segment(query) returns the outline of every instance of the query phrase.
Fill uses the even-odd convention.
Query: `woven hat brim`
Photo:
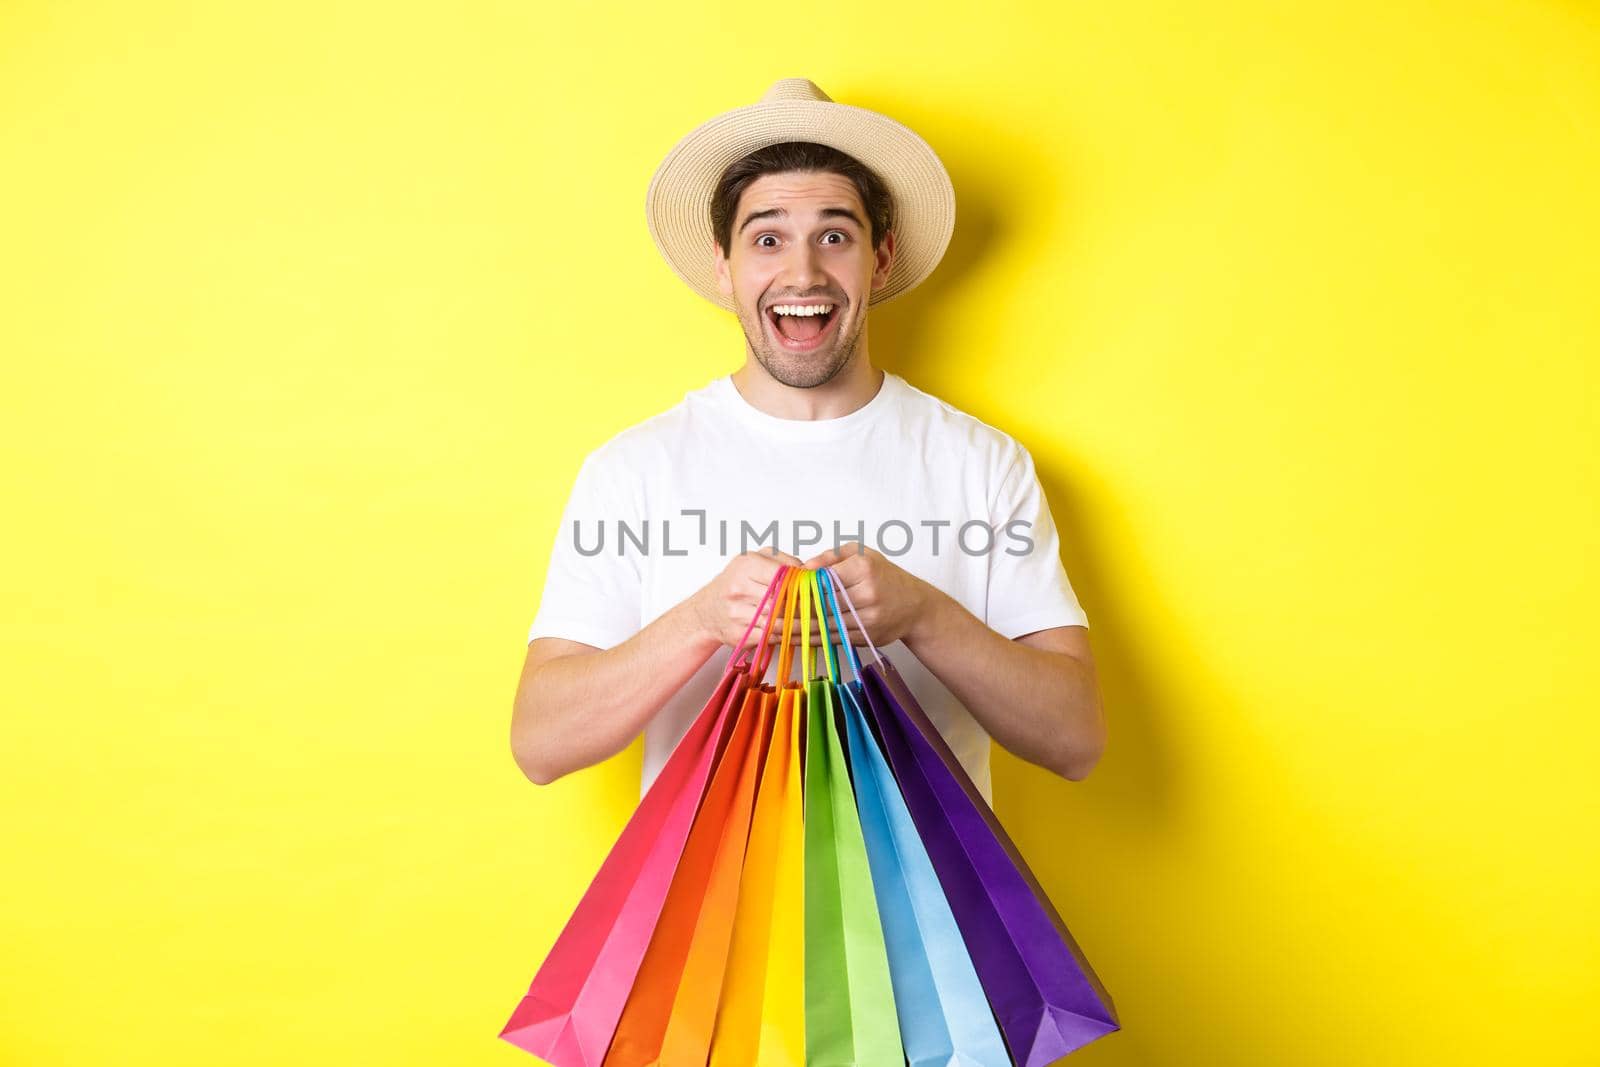
[[[733,302],[718,290],[713,262],[715,239],[710,222],[710,205],[717,181],[730,164],[767,145],[787,141],[809,141],[828,145],[854,156],[880,176],[894,198],[896,254],[884,286],[869,297],[868,305],[879,305],[915,287],[931,273],[944,254],[953,232],[955,213],[954,187],[939,157],[919,135],[899,122],[867,109],[828,101],[792,100],[747,105],[715,117],[684,136],[659,165],[647,189],[645,206],[650,234],[672,270],[695,292],[725,310],[734,310]]]

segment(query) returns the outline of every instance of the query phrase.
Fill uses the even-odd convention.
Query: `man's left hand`
[[[803,564],[806,568],[815,570],[828,565],[845,589],[873,644],[881,646],[905,639],[928,621],[929,611],[939,593],[933,586],[899,567],[878,551],[852,541],[813,557]],[[861,643],[860,629],[842,597],[837,597],[839,611],[854,642]]]

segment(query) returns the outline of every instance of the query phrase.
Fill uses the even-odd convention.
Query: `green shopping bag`
[[[802,669],[803,686],[807,725],[804,804],[805,834],[805,1031],[807,1067],[880,1067],[905,1063],[883,929],[880,922],[865,843],[837,719],[833,685],[814,673],[810,642],[810,607],[817,604],[821,643],[830,664],[834,663],[815,570],[801,575]]]

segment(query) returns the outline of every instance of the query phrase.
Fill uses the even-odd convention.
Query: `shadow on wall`
[[[1061,536],[1064,564],[1090,618],[1090,629],[1108,720],[1109,743],[1105,757],[1084,783],[1071,783],[995,749],[996,802],[1018,812],[1047,812],[1033,828],[1019,823],[1019,846],[1026,837],[1039,846],[1027,854],[1047,864],[1064,828],[1055,818],[1071,818],[1086,792],[1093,792],[1095,817],[1117,821],[1120,830],[1158,836],[1170,817],[1177,769],[1167,754],[1160,699],[1147,688],[1138,643],[1121,624],[1117,608],[1124,598],[1100,585],[1101,555],[1090,533],[1117,530],[1116,515],[1082,516],[1074,488],[1053,471],[1043,441],[1024,441],[1035,457],[1039,476]],[[944,155],[957,191],[957,223],[950,246],[937,270],[913,291],[872,313],[873,362],[915,380],[920,377],[949,380],[972,368],[938,365],[956,356],[928,357],[939,348],[931,342],[941,333],[944,302],[1007,238],[1012,222],[1070,236],[1076,227],[1058,216],[1075,202],[1061,177],[1049,184],[1059,192],[1048,205],[1014,204],[1006,190],[990,188],[992,177],[961,170],[959,151]],[[986,153],[1038,174],[1052,165],[1027,142],[1011,138],[979,116],[953,115],[941,108],[937,125],[956,130],[959,144],[984,144]],[[913,100],[874,98],[862,105],[902,116],[916,129],[922,111]],[[1139,542],[1136,530],[1117,533],[1118,566],[1125,574],[1130,552]],[[1003,412],[989,417],[954,395],[948,401],[1006,430]],[[1102,501],[1116,498],[1115,488],[1095,495]]]
[[[1093,793],[1092,817],[1117,822],[1113,830],[1157,837],[1171,818],[1177,769],[1168,754],[1160,697],[1148,689],[1138,643],[1121,624],[1117,608],[1124,598],[1099,583],[1101,554],[1090,533],[1117,530],[1117,516],[1100,514],[1081,518],[1077,494],[1052,468],[1043,441],[1025,441],[1036,460],[1038,474],[1060,533],[1065,566],[1090,618],[1090,630],[1107,714],[1109,738],[1106,755],[1084,783],[1071,783],[1015,758],[996,746],[994,761],[997,804],[1016,812],[1045,813],[1031,825],[1018,817],[1018,844],[1048,868],[1066,827],[1056,820],[1073,818],[1087,793]],[[1053,166],[1029,141],[1016,138],[981,115],[940,107],[936,122],[916,100],[869,94],[860,105],[902,117],[913,129],[937,125],[953,143],[941,151],[957,191],[957,222],[950,246],[937,269],[917,288],[872,313],[873,362],[910,378],[952,379],[972,369],[968,360],[961,367],[939,363],[959,359],[931,342],[941,334],[946,296],[955,292],[1007,240],[1013,226],[1043,227],[1070,240],[1077,227],[1060,216],[1076,202],[1064,176],[1057,174],[1048,185],[1057,191],[1046,204],[1018,204],[1006,189],[994,187],[994,173],[969,172],[960,165],[969,145],[982,145],[985,157],[1004,159],[1006,169],[1022,168],[1037,176]],[[1130,551],[1138,545],[1137,531],[1117,532],[1118,568],[1126,573]],[[1004,413],[987,414],[966,404],[960,396],[946,396],[950,402],[1006,430]],[[1113,490],[1095,494],[1100,501],[1117,498]]]
[[[932,356],[939,346],[926,342],[940,336],[945,325],[946,296],[955,292],[990,261],[1015,232],[1047,230],[1058,239],[1072,241],[1077,229],[1069,213],[1077,202],[1066,176],[1056,171],[1053,161],[1039,154],[1038,145],[993,122],[992,115],[963,113],[957,101],[940,101],[936,114],[913,99],[869,93],[860,105],[898,117],[912,128],[944,130],[934,145],[951,176],[956,196],[955,225],[949,246],[934,272],[913,290],[873,311],[870,325],[874,365],[915,377],[902,368],[914,367],[924,375],[939,377],[971,371],[973,360],[948,354],[941,359]],[[1037,187],[1039,175],[1050,174],[1051,196],[1019,203],[1017,191],[1004,185],[1005,172],[1028,173]],[[977,151],[987,160],[1004,161],[985,170],[967,168],[964,161]],[[987,351],[980,356],[987,361],[996,355]]]
[[[1182,766],[1168,748],[1173,731],[1165,706],[1169,697],[1150,684],[1136,627],[1122,624],[1122,595],[1102,583],[1101,554],[1090,533],[1115,529],[1115,517],[1097,513],[1090,522],[1082,513],[1072,487],[1060,480],[1044,461],[1037,470],[1062,539],[1064,564],[1089,617],[1090,633],[1108,729],[1108,744],[1101,761],[1083,782],[1069,782],[996,748],[995,757],[997,801],[1019,812],[1039,812],[1050,836],[1040,838],[1040,860],[1060,851],[1062,825],[1054,819],[1081,816],[1114,821],[1104,831],[1157,838],[1178,815],[1175,805],[1184,791],[1178,779]],[[1126,577],[1131,549],[1139,543],[1135,531],[1117,538],[1118,571]],[[1098,500],[1114,499],[1114,494],[1097,494]]]
[[[1027,441],[1061,536],[1064,563],[1087,613],[1108,725],[1108,750],[1084,782],[1070,782],[993,746],[992,761],[996,809],[1002,821],[1119,1006],[1125,1030],[1076,1054],[1085,1062],[1145,1062],[1154,1051],[1129,1012],[1139,987],[1187,987],[1191,974],[1137,974],[1151,963],[1124,933],[1145,904],[1113,889],[1142,881],[1141,872],[1106,870],[1107,859],[1161,846],[1178,834],[1181,766],[1169,748],[1172,720],[1166,695],[1152,685],[1135,626],[1123,626],[1119,592],[1102,584],[1102,552],[1091,534],[1115,538],[1118,573],[1125,574],[1140,541],[1136,531],[1121,531],[1117,515],[1083,515],[1078,493],[1051,466],[1045,441]],[[946,301],[1007,240],[1013,226],[1044,227],[1069,237],[1077,228],[1060,215],[1074,203],[1064,179],[1050,183],[1059,193],[1046,204],[1016,204],[1012,193],[994,186],[994,175],[963,172],[960,151],[943,153],[957,190],[957,226],[940,267],[918,288],[872,313],[872,348],[876,364],[912,379],[953,380],[973,372],[971,362],[934,344],[945,327]],[[978,116],[966,117],[940,111],[939,126],[968,130],[955,139],[1007,160],[1007,167],[1050,167],[1027,142],[1013,140]],[[901,116],[916,129],[920,111],[913,100],[871,99],[861,104]],[[952,394],[944,399],[1006,430],[1004,412],[984,413]],[[1099,502],[1118,498],[1114,489],[1093,494]],[[1107,911],[1107,899],[1124,901],[1117,911]]]
[[[1123,625],[1118,608],[1123,597],[1102,582],[1099,546],[1088,539],[1088,530],[1115,528],[1113,517],[1097,515],[1087,522],[1071,489],[1040,461],[1038,473],[1062,539],[1064,564],[1089,617],[1091,639],[1108,731],[1106,753],[1084,781],[1074,783],[1014,756],[996,743],[991,751],[995,806],[1000,818],[1116,1004],[1123,1029],[1076,1054],[1085,1063],[1156,1063],[1159,1047],[1148,1039],[1137,1005],[1167,999],[1155,989],[1186,985],[1189,977],[1175,972],[1182,964],[1154,960],[1140,948],[1132,931],[1151,902],[1125,890],[1148,879],[1148,873],[1111,866],[1176,839],[1180,766],[1169,749],[1170,721],[1162,695],[1149,686],[1136,625]],[[1135,537],[1117,538],[1118,573],[1124,573]]]
[[[985,190],[983,176],[964,171],[956,153],[941,152],[956,191],[956,221],[949,246],[936,269],[913,290],[872,311],[870,329],[874,364],[903,374],[902,366],[917,366],[928,372],[938,366],[926,356],[931,349],[923,343],[929,338],[939,336],[945,308],[944,297],[963,284],[970,271],[980,266],[1006,237],[1001,214],[994,206],[1005,201]],[[920,110],[909,101],[878,99],[863,102],[863,106],[902,116],[913,129],[918,128]],[[1021,162],[1030,159],[1026,145],[1007,143],[1002,151],[1007,158]],[[972,138],[990,138],[994,132],[974,122]],[[945,126],[962,122],[940,111],[939,124]]]

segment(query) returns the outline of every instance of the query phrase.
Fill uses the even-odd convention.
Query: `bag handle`
[[[785,583],[792,568],[788,564],[779,566],[767,588],[741,639],[738,651],[725,668],[725,673],[738,669],[740,662],[749,655],[750,650],[746,643],[757,621],[766,607],[769,599],[773,599],[773,612],[769,612],[765,632],[770,633],[776,606],[774,595]],[[764,673],[765,668],[764,663],[762,670],[754,673],[753,677],[759,680]]]
[[[802,630],[801,657],[801,684],[807,683],[814,678],[814,659],[811,642],[811,615],[815,585],[814,572],[802,570],[798,581],[801,587],[800,591]]]
[[[816,570],[807,571],[807,578],[812,588],[817,607],[819,623],[819,641],[824,652],[829,679],[835,685],[840,684],[839,671],[832,637],[829,632],[825,602],[825,591],[828,580],[826,575]],[[838,631],[842,639],[843,633],[842,626]],[[837,620],[837,610],[835,616]]]
[[[861,668],[860,663],[841,617],[834,588],[836,583],[830,568],[824,568],[818,575],[824,599],[831,610],[835,621],[835,628],[853,677],[858,681],[861,677]],[[835,671],[834,680],[838,684],[838,677]]]
[[[800,680],[802,684],[813,679],[817,672],[816,651],[811,635],[812,613],[814,609],[819,628],[817,644],[821,646],[830,675],[836,681],[838,676],[837,665],[829,639],[824,606],[818,580],[818,571],[797,567],[791,574],[784,614],[783,646],[778,656],[778,673],[777,682],[780,687],[789,683],[793,660],[793,625],[797,615],[800,623]]]
[[[798,569],[795,569],[790,581],[785,584],[786,597],[785,601],[782,646],[778,654],[775,682],[779,690],[788,684],[793,659],[792,644],[793,628],[800,589],[803,583],[799,580]]]
[[[797,569],[789,565],[784,565],[776,594],[764,628],[757,656],[757,663],[752,675],[757,684],[762,684],[773,654],[773,650],[770,639],[774,624],[779,616],[779,602],[789,594],[792,600],[791,590],[797,577]]]
[[[862,638],[872,652],[875,662],[881,664],[885,662],[881,652],[873,643],[860,619],[847,590],[842,582],[838,578],[832,566],[827,568],[833,586],[844,599],[846,605],[861,632]]]

